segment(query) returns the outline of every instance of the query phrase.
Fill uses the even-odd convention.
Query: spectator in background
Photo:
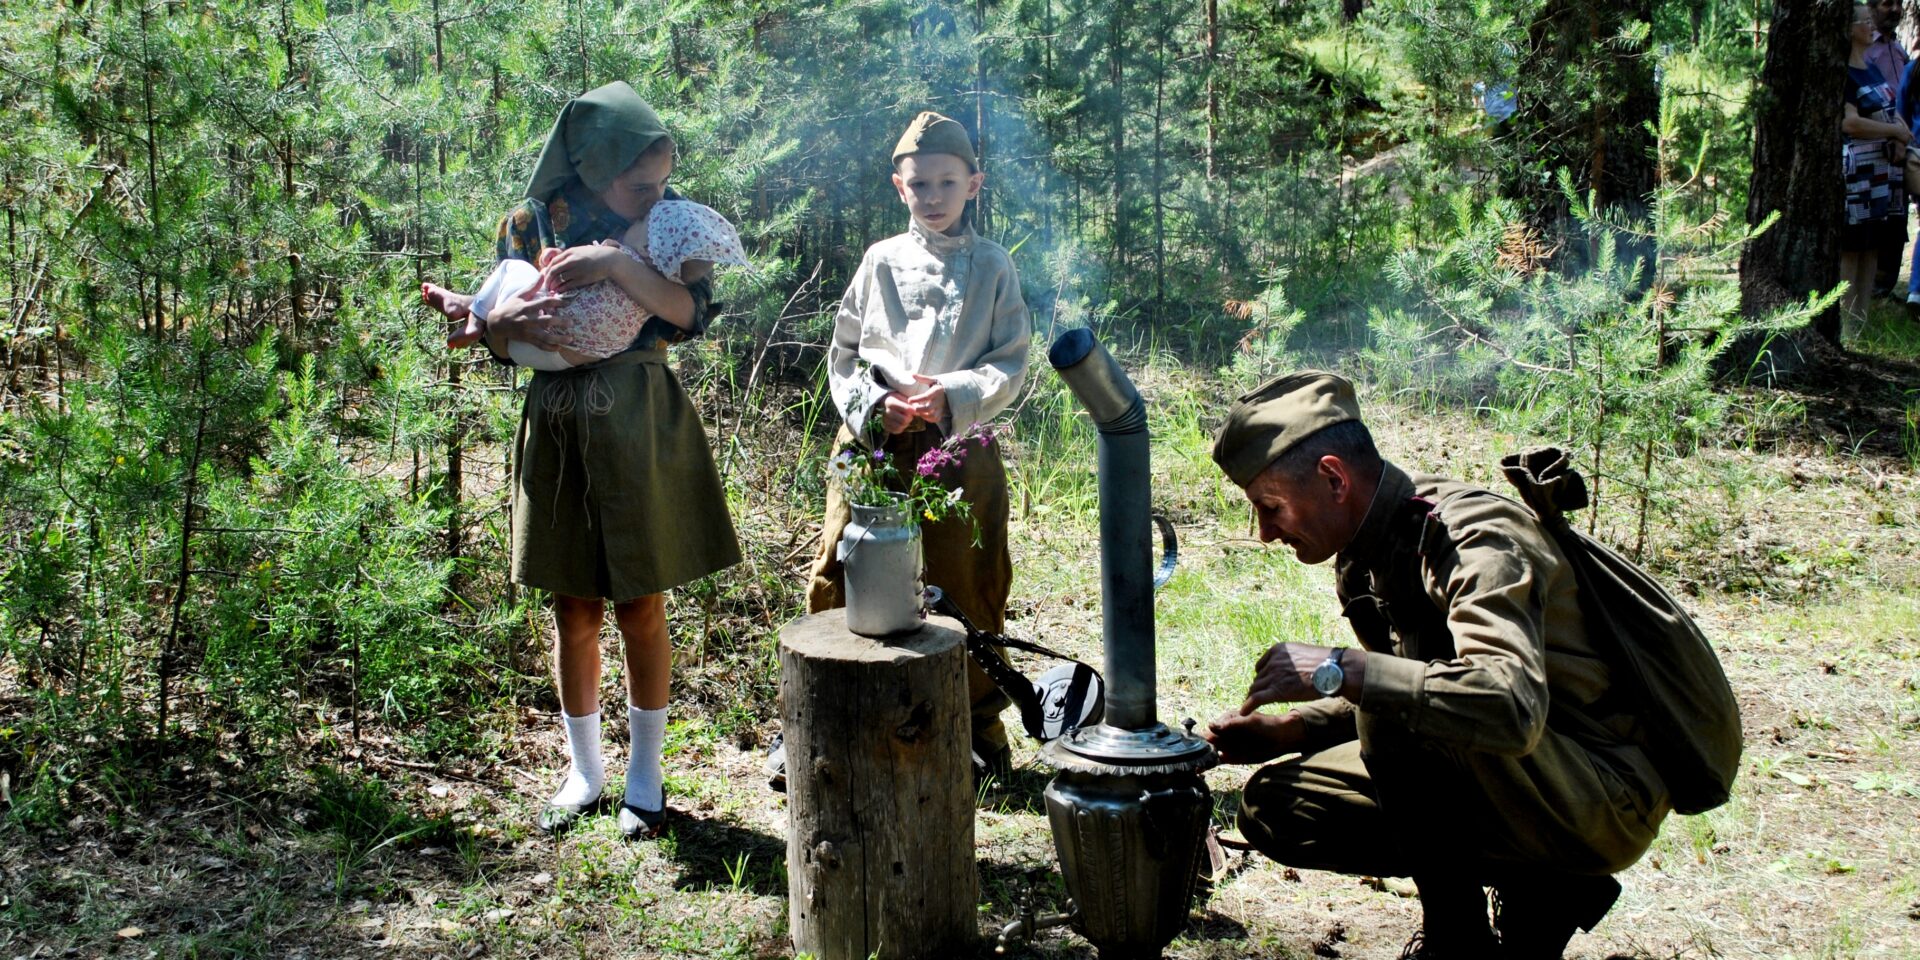
[[[1909,130],[1917,135],[1916,140],[1909,142],[1906,148],[1908,157],[1920,148],[1920,123],[1916,123],[1916,117],[1920,117],[1920,110],[1915,110],[1920,103],[1916,98],[1920,91],[1914,88],[1915,64],[1910,60],[1900,81],[1898,106],[1901,116],[1907,120]],[[1910,312],[1920,310],[1920,243],[1914,246],[1914,268],[1910,272],[1907,297],[1906,301]]]
[[[1872,0],[1869,4],[1874,33],[1864,56],[1866,62],[1876,68],[1888,84],[1901,85],[1912,58],[1895,34],[1904,14],[1902,0]],[[1891,295],[1895,285],[1908,233],[1906,204],[1903,200],[1889,215],[1890,227],[1887,242],[1879,249],[1873,296]],[[1911,117],[1902,100],[1898,101],[1903,117]],[[1904,159],[1896,155],[1893,162],[1898,167]]]
[[[1914,135],[1896,109],[1896,92],[1878,69],[1864,58],[1873,40],[1872,14],[1867,4],[1856,4],[1849,29],[1850,51],[1842,130],[1845,140],[1846,218],[1842,236],[1842,279],[1850,285],[1843,304],[1842,343],[1856,336],[1863,324],[1874,282],[1879,251],[1894,240],[1894,211],[1904,209],[1904,147]]]

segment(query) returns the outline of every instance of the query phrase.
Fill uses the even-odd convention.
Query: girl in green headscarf
[[[543,270],[552,293],[508,299],[487,316],[485,341],[495,357],[505,361],[515,338],[549,350],[565,343],[548,328],[566,293],[609,279],[651,315],[628,350],[593,365],[533,375],[516,439],[512,555],[513,581],[554,594],[556,672],[572,763],[565,781],[541,814],[542,827],[556,832],[599,805],[605,778],[599,735],[600,630],[608,600],[624,640],[632,747],[619,827],[630,837],[654,836],[666,815],[660,760],[671,666],[663,592],[734,564],[741,559],[722,488],[699,418],[666,358],[666,346],[704,333],[709,317],[711,263],[687,261],[681,286],[607,242],[643,220],[657,201],[678,196],[666,186],[674,164],[673,142],[654,111],[627,84],[616,81],[572,100],[561,110],[521,203],[500,222],[497,256],[537,262],[544,250],[557,249]],[[464,302],[433,304],[454,317]]]

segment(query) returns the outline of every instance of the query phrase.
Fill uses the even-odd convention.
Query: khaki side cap
[[[1361,419],[1354,385],[1343,376],[1320,370],[1305,370],[1272,378],[1237,399],[1216,435],[1212,453],[1213,460],[1237,484],[1244,487],[1251,483],[1266,467],[1307,436],[1331,425]]]
[[[909,155],[945,153],[961,157],[968,165],[970,170],[975,169],[975,155],[972,143],[965,128],[957,121],[933,111],[927,111],[919,114],[900,137],[893,149],[891,160],[896,166],[901,158]]]

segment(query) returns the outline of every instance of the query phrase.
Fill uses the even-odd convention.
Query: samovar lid
[[[1216,766],[1218,758],[1213,747],[1200,738],[1173,730],[1160,722],[1138,730],[1122,729],[1105,724],[1079,729],[1052,741],[1041,752],[1042,758],[1057,769],[1072,769],[1135,775],[1162,773],[1196,772]]]

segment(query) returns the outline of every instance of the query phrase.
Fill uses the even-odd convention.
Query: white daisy
[[[829,463],[829,473],[832,478],[843,482],[850,478],[853,472],[855,464],[855,454],[850,450],[844,450],[831,459]]]

